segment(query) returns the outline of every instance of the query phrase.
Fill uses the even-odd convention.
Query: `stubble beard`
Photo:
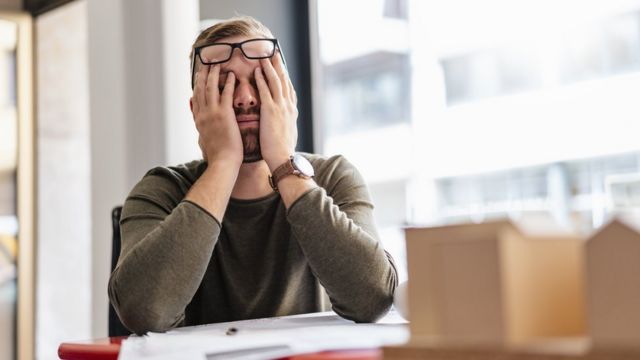
[[[255,127],[244,127],[240,128],[240,132],[243,144],[243,151],[244,155],[243,159],[243,163],[253,163],[262,160],[259,133],[259,126]],[[237,107],[235,110],[236,115],[249,114],[254,114],[259,115],[260,113],[259,107],[255,107],[245,110]]]
[[[261,154],[260,147],[259,131],[259,127],[252,127],[248,128],[244,128],[240,130],[241,136],[243,142],[244,154],[243,163],[251,163],[259,161],[263,159]]]

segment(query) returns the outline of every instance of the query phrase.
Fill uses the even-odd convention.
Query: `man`
[[[109,281],[109,296],[123,324],[134,332],[164,331],[172,327],[322,311],[322,289],[326,290],[334,311],[345,318],[360,322],[370,322],[382,317],[391,304],[398,277],[393,262],[380,243],[374,224],[371,202],[364,182],[357,170],[341,156],[326,158],[311,154],[296,154],[296,94],[289,78],[278,42],[264,25],[249,17],[237,17],[210,27],[199,35],[192,49],[192,83],[194,91],[190,103],[204,159],[173,167],[160,167],[150,170],[130,193],[124,205],[121,221],[122,249],[118,264]]]

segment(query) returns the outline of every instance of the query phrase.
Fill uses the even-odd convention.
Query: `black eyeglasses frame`
[[[272,58],[275,54],[277,49],[280,54],[283,62],[286,69],[286,62],[284,54],[277,39],[273,38],[253,38],[237,43],[216,42],[207,44],[194,48],[194,50],[191,67],[191,88],[194,89],[195,77],[195,71],[196,59],[199,59],[202,65],[213,65],[223,63],[229,61],[233,55],[234,50],[238,48],[247,59],[255,59]],[[227,45],[231,46],[231,50],[227,59],[213,62],[204,62],[200,54],[202,49],[212,45]],[[268,40],[274,44],[273,52],[267,56],[252,57],[247,55],[242,47],[243,44],[256,41],[263,41]]]

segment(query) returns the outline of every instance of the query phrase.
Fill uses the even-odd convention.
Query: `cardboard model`
[[[586,255],[587,300],[588,327],[594,347],[640,347],[640,227],[636,224],[618,219],[614,219],[601,228],[588,239],[585,249]]]
[[[524,344],[547,337],[580,336],[585,334],[582,239],[574,235],[537,235],[523,232],[508,220],[486,223],[424,228],[410,228],[406,230],[407,254],[409,277],[409,311],[412,342],[434,342],[443,344],[495,346]]]

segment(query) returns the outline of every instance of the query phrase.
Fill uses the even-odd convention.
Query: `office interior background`
[[[189,49],[199,30],[217,21],[240,13],[254,16],[271,28],[282,44],[300,101],[299,150],[345,155],[363,173],[375,204],[375,217],[385,246],[398,261],[401,280],[407,280],[403,227],[420,224],[445,224],[505,218],[536,224],[549,224],[587,235],[617,213],[637,217],[640,206],[640,18],[640,0],[312,0],[234,1],[180,0],[83,0],[50,2],[52,6],[37,6],[47,1],[0,1],[0,13],[30,10],[33,23],[35,145],[34,266],[32,348],[37,359],[55,359],[57,346],[63,341],[107,336],[107,284],[110,268],[111,236],[110,209],[122,203],[130,189],[150,167],[180,163],[201,157],[189,108]],[[23,220],[17,216],[19,182],[18,141],[17,26],[0,15],[0,339],[0,360],[17,357],[17,294],[26,289],[17,289],[18,232]]]

